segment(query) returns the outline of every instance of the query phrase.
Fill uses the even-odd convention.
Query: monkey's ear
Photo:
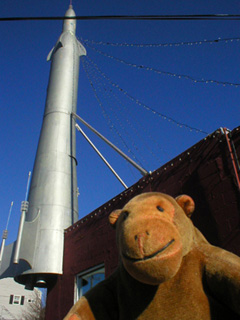
[[[195,204],[193,200],[190,196],[186,195],[181,195],[175,198],[175,199],[178,204],[183,210],[188,217],[190,218],[195,209]]]
[[[112,227],[115,228],[116,228],[116,223],[120,215],[122,210],[120,209],[116,209],[118,210],[114,210],[109,216],[109,221]]]

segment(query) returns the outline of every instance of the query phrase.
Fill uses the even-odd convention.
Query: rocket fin
[[[19,258],[19,263],[14,265],[13,261],[16,245],[16,241],[6,246],[4,251],[3,258],[2,262],[0,266],[0,279],[8,277],[15,277],[20,274],[24,273],[25,271],[29,270],[33,267],[34,259],[34,254],[38,232],[39,215],[32,221],[25,221],[24,224],[21,243]]]
[[[24,260],[27,261],[33,268],[34,256],[36,242],[38,235],[39,215],[38,213],[38,216],[32,221],[25,221],[23,231],[21,243],[20,252],[19,256],[20,260]],[[26,248],[28,249],[26,251],[25,247]]]
[[[3,259],[0,268],[0,279],[6,278],[8,277],[12,277],[12,278],[19,274],[20,274],[30,269],[31,269],[31,267],[27,261],[21,260],[20,261],[17,265],[13,263],[13,258],[15,250],[16,242],[16,241],[6,246],[4,250]]]
[[[47,61],[50,61],[51,60],[53,55],[59,48],[63,47],[63,46],[61,42],[62,41],[58,41],[56,45],[52,48],[47,57]]]
[[[50,61],[52,57],[53,52],[55,48],[54,46],[49,53],[47,57],[47,61]]]
[[[78,52],[79,56],[86,56],[87,54],[85,47],[77,40],[77,42]]]

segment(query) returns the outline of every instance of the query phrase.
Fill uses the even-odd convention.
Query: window
[[[76,282],[75,301],[75,302],[90,289],[100,282],[105,279],[105,270],[104,265],[100,265],[93,268],[89,269],[84,272],[77,275]]]
[[[24,296],[16,295],[10,295],[9,304],[22,305],[24,305],[24,301],[25,297]]]
[[[20,304],[20,302],[21,296],[19,295],[14,295],[13,302],[13,304]]]

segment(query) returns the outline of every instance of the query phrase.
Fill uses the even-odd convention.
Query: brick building
[[[223,129],[219,129],[152,173],[141,179],[135,184],[76,223],[65,231],[64,262],[64,274],[58,277],[56,282],[48,292],[46,315],[46,320],[54,319],[59,320],[63,318],[74,303],[87,289],[111,274],[118,265],[118,254],[115,239],[115,233],[108,223],[108,216],[113,209],[121,208],[133,197],[144,192],[158,191],[169,194],[174,197],[183,193],[192,196],[197,206],[192,218],[193,222],[203,233],[210,243],[228,250],[240,256],[240,210],[239,167],[238,157],[240,153],[240,128],[237,128],[227,134]]]

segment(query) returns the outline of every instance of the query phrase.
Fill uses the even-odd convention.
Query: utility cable
[[[44,16],[32,17],[29,16],[25,17],[4,17],[0,18],[0,22],[3,21],[16,21],[39,20],[67,20],[71,19],[74,20],[171,20],[177,20],[184,21],[193,20],[197,21],[202,20],[240,20],[240,14],[207,14],[203,15],[110,15],[78,16],[72,17],[62,16],[58,16],[42,17]]]

